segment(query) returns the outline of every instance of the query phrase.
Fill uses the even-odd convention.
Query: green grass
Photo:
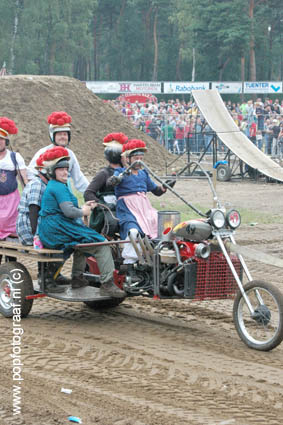
[[[243,208],[242,207],[239,211],[241,215],[242,221],[242,223],[247,224],[255,223],[262,224],[278,224],[283,223],[283,216],[277,215],[273,215],[269,213],[264,213],[260,211],[256,211]]]
[[[240,208],[239,211],[241,215],[242,224],[248,224],[255,223],[260,224],[283,223],[283,216],[277,215],[272,215],[269,213],[264,213],[260,211],[251,210],[243,208]],[[159,210],[176,210],[181,212],[181,221],[185,221],[196,218],[200,218],[200,216],[183,203],[182,205],[180,200],[178,203],[170,202],[164,202],[157,200],[156,202],[155,199],[152,203],[153,207]],[[206,208],[197,204],[192,205],[204,213],[208,211],[211,207],[209,206]]]
[[[76,189],[72,188],[73,192],[73,194],[77,197],[79,204],[80,208],[84,203],[85,202],[83,197],[83,193],[77,191]]]

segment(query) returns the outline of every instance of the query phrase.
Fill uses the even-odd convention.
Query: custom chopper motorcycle
[[[163,184],[200,217],[182,222],[178,211],[158,211],[158,238],[154,240],[144,237],[138,236],[137,240],[121,241],[118,237],[94,245],[111,244],[115,265],[114,282],[126,292],[128,297],[140,296],[158,299],[186,299],[190,302],[205,300],[234,300],[233,309],[233,319],[238,335],[247,346],[256,350],[267,351],[271,350],[280,344],[283,338],[283,296],[277,287],[261,280],[253,280],[242,254],[241,248],[235,243],[234,233],[241,223],[240,213],[234,209],[226,211],[220,203],[211,179],[207,172],[203,169],[213,194],[214,207],[205,214],[190,204],[165,182],[158,178],[143,162],[139,161],[157,181]],[[88,257],[88,266],[85,276],[89,281],[89,286],[77,289],[67,287],[63,293],[45,293],[45,262],[62,261],[63,252],[54,250],[42,249],[37,250],[14,242],[0,241],[0,253],[6,261],[10,257],[33,256],[38,262],[41,273],[40,283],[33,281],[27,269],[18,261],[6,262],[0,266],[0,312],[6,317],[13,317],[13,304],[18,303],[21,308],[21,316],[25,317],[29,314],[34,299],[47,296],[67,301],[83,302],[94,309],[118,306],[124,299],[111,298],[99,295],[99,270],[94,257]],[[135,272],[139,281],[132,281],[123,263],[121,252],[125,243],[132,243],[138,256]],[[128,172],[135,163],[125,170],[123,174]]]
[[[201,218],[180,222],[180,213],[176,211],[158,211],[158,237],[155,241],[138,235],[138,240],[130,239],[139,258],[135,271],[139,278],[139,282],[133,282],[123,269],[121,254],[121,246],[118,240],[113,247],[116,269],[115,283],[125,290],[128,296],[142,296],[160,299],[177,299],[200,300],[234,299],[233,312],[233,318],[236,329],[240,337],[247,346],[257,350],[268,351],[279,345],[283,338],[283,296],[276,286],[260,280],[253,280],[248,268],[234,237],[235,231],[241,224],[240,213],[234,209],[226,211],[220,203],[211,179],[206,171],[202,170],[206,176],[213,194],[215,207],[204,214],[185,200],[173,189],[167,185],[168,189],[198,214]],[[100,275],[94,258],[88,258],[90,275]],[[140,162],[157,181],[162,182],[141,160]],[[90,307],[97,308],[96,301],[87,303]],[[122,301],[112,300],[107,302],[118,304]]]

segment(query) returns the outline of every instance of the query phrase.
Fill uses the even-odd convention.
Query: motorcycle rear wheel
[[[105,299],[93,301],[85,301],[84,304],[88,306],[90,308],[94,310],[107,309],[113,308],[118,306],[119,305],[123,302],[125,298],[113,298],[109,299]]]
[[[256,280],[250,282],[243,287],[254,310],[254,315],[252,316],[244,299],[240,290],[235,299],[233,309],[233,318],[236,329],[241,339],[249,347],[261,351],[269,351],[278,346],[283,341],[283,295],[274,285],[260,280]]]

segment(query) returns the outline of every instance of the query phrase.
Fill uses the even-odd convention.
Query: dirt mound
[[[27,164],[38,149],[50,143],[48,133],[47,116],[52,112],[58,110],[64,110],[72,116],[72,138],[70,146],[77,156],[82,169],[87,174],[93,175],[105,162],[103,151],[102,141],[106,134],[113,132],[123,132],[130,138],[142,138],[147,144],[148,148],[147,163],[155,171],[162,174],[165,169],[165,159],[168,154],[156,141],[138,130],[125,118],[111,106],[99,98],[88,89],[83,82],[69,77],[51,76],[18,75],[14,76],[8,76],[0,78],[0,82],[2,102],[1,116],[6,116],[14,120],[19,130],[18,135],[10,138],[14,150],[19,151],[23,156]]]

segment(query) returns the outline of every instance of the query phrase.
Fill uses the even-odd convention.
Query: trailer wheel
[[[13,309],[17,310],[16,315],[20,315],[22,318],[27,317],[32,307],[33,300],[27,300],[25,296],[34,294],[32,279],[27,269],[20,262],[9,262],[0,266],[0,313],[4,316],[9,318],[14,315]]]
[[[232,173],[230,167],[226,165],[222,164],[217,167],[217,180],[220,181],[224,181],[222,182],[228,181],[231,179],[231,175]]]

